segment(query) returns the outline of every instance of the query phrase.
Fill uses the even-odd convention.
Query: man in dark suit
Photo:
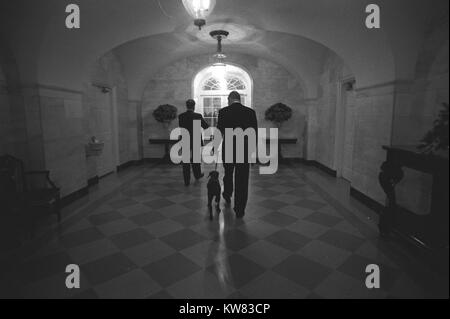
[[[257,141],[257,119],[255,111],[241,104],[241,97],[238,92],[234,91],[229,94],[228,100],[229,106],[220,110],[218,120],[218,128],[221,132],[224,139],[222,149],[222,154],[225,172],[224,180],[224,188],[223,197],[227,203],[231,203],[231,198],[234,190],[235,196],[234,201],[235,206],[234,208],[237,218],[244,218],[248,197],[248,190],[250,166],[251,159],[248,156],[248,138],[244,143],[244,149],[240,150],[236,148],[236,139],[233,140],[233,150],[226,149],[225,136],[226,128],[235,129],[240,128],[244,131],[249,128],[254,128]],[[244,151],[244,159],[243,163],[238,163],[236,151],[240,152]],[[233,160],[230,164],[226,162],[226,152],[233,151]]]
[[[208,130],[209,126],[206,122],[201,114],[195,112],[195,101],[191,99],[186,101],[187,111],[179,115],[179,127],[187,130],[190,134],[191,162],[189,163],[183,163],[183,173],[185,185],[188,186],[190,185],[191,173],[191,164],[195,179],[200,180],[204,175],[201,171],[201,163],[193,163],[193,159],[194,145],[193,141],[194,137],[194,121],[197,120],[201,122],[201,127]],[[203,139],[201,144],[203,147]]]

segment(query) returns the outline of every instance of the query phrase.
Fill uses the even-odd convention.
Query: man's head
[[[195,106],[196,104],[194,100],[190,99],[186,101],[186,106],[187,110],[192,111],[196,110],[195,109]]]
[[[229,94],[228,99],[229,105],[231,105],[235,103],[239,103],[241,102],[241,98],[240,94],[236,91],[233,91]]]

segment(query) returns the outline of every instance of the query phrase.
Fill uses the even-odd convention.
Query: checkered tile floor
[[[283,166],[275,176],[260,176],[256,168],[252,169],[250,195],[246,219],[236,220],[231,208],[223,206],[221,214],[214,213],[211,222],[206,202],[206,180],[187,187],[183,185],[180,167],[171,166],[141,167],[136,177],[114,189],[86,210],[83,216],[66,222],[62,230],[51,234],[45,244],[10,274],[9,286],[19,297],[42,298],[408,298],[420,298],[425,296],[424,290],[407,273],[396,250],[378,239],[376,232],[352,218],[307,179],[301,166]],[[69,291],[65,286],[65,266],[75,263],[81,268],[81,289]],[[368,290],[365,285],[365,269],[370,263],[381,266],[381,290]]]

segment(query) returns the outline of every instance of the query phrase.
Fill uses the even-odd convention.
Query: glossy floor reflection
[[[10,258],[3,272],[1,296],[44,298],[418,298],[441,296],[435,285],[436,278],[394,241],[379,240],[374,214],[347,197],[348,185],[316,170],[298,164],[281,167],[275,176],[260,176],[256,168],[252,169],[249,206],[245,220],[237,220],[229,207],[222,205],[221,213],[214,212],[212,221],[206,203],[206,179],[187,188],[182,183],[180,167],[157,165],[133,168],[121,174],[105,178],[97,189],[92,190],[88,198],[81,200],[65,210],[62,225],[44,225],[38,236]],[[65,266],[74,263],[81,267],[81,290],[68,290],[65,286]],[[365,267],[374,263],[381,267],[381,290],[368,290],[365,285]]]

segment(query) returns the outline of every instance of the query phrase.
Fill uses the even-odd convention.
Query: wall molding
[[[134,166],[138,166],[143,164],[143,160],[132,160],[127,162],[126,162],[117,166],[117,172],[120,172]]]
[[[98,184],[99,184],[99,182],[100,178],[98,176],[94,176],[96,177],[93,177],[89,179],[88,180],[88,185],[89,187],[94,186]]]
[[[140,161],[144,164],[150,164],[161,163],[163,160],[163,158],[161,157],[157,158],[145,158]]]
[[[68,195],[64,196],[61,200],[61,207],[65,207],[89,194],[89,188],[93,186],[98,185],[101,179],[114,173],[115,172],[110,172],[101,177],[97,176],[90,178],[87,182],[87,186],[84,187]],[[143,160],[136,160],[134,161],[130,161],[121,165],[117,167],[117,172],[121,172],[130,167],[137,166],[143,164]]]
[[[89,186],[86,186],[68,195],[64,196],[61,200],[61,207],[65,207],[69,205],[79,199],[80,199],[89,194]]]
[[[303,164],[307,166],[312,166],[317,168],[331,176],[336,178],[337,176],[337,171],[332,169],[321,163],[315,160],[309,160],[301,158],[297,159],[290,159],[294,161],[294,162]]]
[[[388,87],[408,87],[412,85],[414,81],[412,80],[395,80],[393,81],[385,82],[364,87],[357,87],[356,85],[355,92],[358,93],[364,93],[365,91],[383,88]]]
[[[73,94],[81,95],[84,93],[81,91],[58,86],[39,84],[25,84],[21,86],[22,89],[27,90],[37,90],[35,91],[39,92],[42,90],[47,90],[63,92]]]
[[[357,200],[367,207],[372,210],[379,215],[383,211],[385,207],[381,204],[363,193],[355,188],[350,186],[350,196]],[[337,171],[334,170],[314,160],[299,159],[295,159],[294,162],[303,164],[309,166],[313,166],[323,171],[333,177],[337,178]]]
[[[350,196],[354,198],[363,204],[370,209],[379,214],[383,211],[385,207],[381,204],[353,187],[351,187],[350,190]]]

